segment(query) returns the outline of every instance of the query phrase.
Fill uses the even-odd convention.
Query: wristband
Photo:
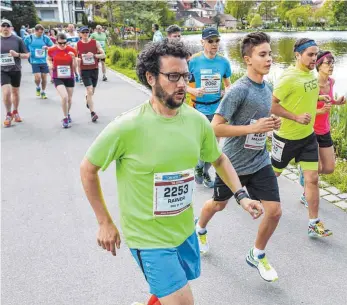
[[[244,189],[240,189],[236,192],[235,192],[234,196],[237,203],[240,205],[240,201],[245,198],[250,198],[249,196]]]

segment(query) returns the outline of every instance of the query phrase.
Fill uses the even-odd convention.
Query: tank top
[[[81,40],[77,42],[78,57],[81,58],[81,70],[90,70],[97,69],[98,67],[98,59],[94,57],[90,58],[88,58],[84,55],[90,52],[97,55],[98,51],[97,46],[95,40],[91,39],[88,43],[83,43]]]
[[[320,114],[316,115],[315,123],[314,126],[314,130],[317,135],[324,135],[330,132],[330,118],[329,120],[330,113],[323,113],[325,114]],[[330,89],[328,94],[331,99],[331,102],[334,103],[333,90],[333,81],[329,76],[328,80],[330,85]],[[320,109],[324,107],[325,103],[326,102],[321,101],[317,101],[317,109]],[[319,95],[326,95],[326,93],[325,93],[320,90]]]

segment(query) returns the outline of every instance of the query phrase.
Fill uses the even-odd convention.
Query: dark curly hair
[[[254,47],[264,43],[270,43],[270,36],[263,32],[255,32],[253,33],[247,34],[243,39],[241,45],[241,51],[242,57],[247,56],[251,56],[252,54],[252,50]]]
[[[148,43],[142,51],[137,57],[136,70],[137,75],[142,84],[144,84],[147,88],[151,89],[152,88],[148,83],[146,77],[146,72],[150,72],[152,74],[156,77],[158,77],[160,69],[160,58],[164,56],[171,56],[184,59],[188,58],[189,52],[186,46],[182,42],[176,41],[172,41],[167,38],[159,42],[153,43]]]

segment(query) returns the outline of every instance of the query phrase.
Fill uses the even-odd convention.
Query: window
[[[41,18],[44,22],[46,20],[48,21],[55,20],[55,17],[54,10],[41,10]]]

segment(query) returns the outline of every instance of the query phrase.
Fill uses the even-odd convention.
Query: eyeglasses
[[[335,62],[336,61],[333,60],[324,62],[322,63],[330,66],[335,64]]]
[[[158,72],[161,74],[165,75],[168,79],[169,81],[173,82],[177,82],[179,81],[182,76],[184,80],[186,82],[187,82],[191,79],[192,75],[190,72],[182,73],[168,73]]]
[[[10,25],[6,24],[2,24],[1,27],[5,27],[10,28]]]
[[[218,43],[220,42],[220,39],[213,40],[211,39],[209,40],[208,41],[209,44]]]
[[[66,45],[67,44],[66,40],[65,42],[58,42],[60,41],[56,42],[60,45]]]

